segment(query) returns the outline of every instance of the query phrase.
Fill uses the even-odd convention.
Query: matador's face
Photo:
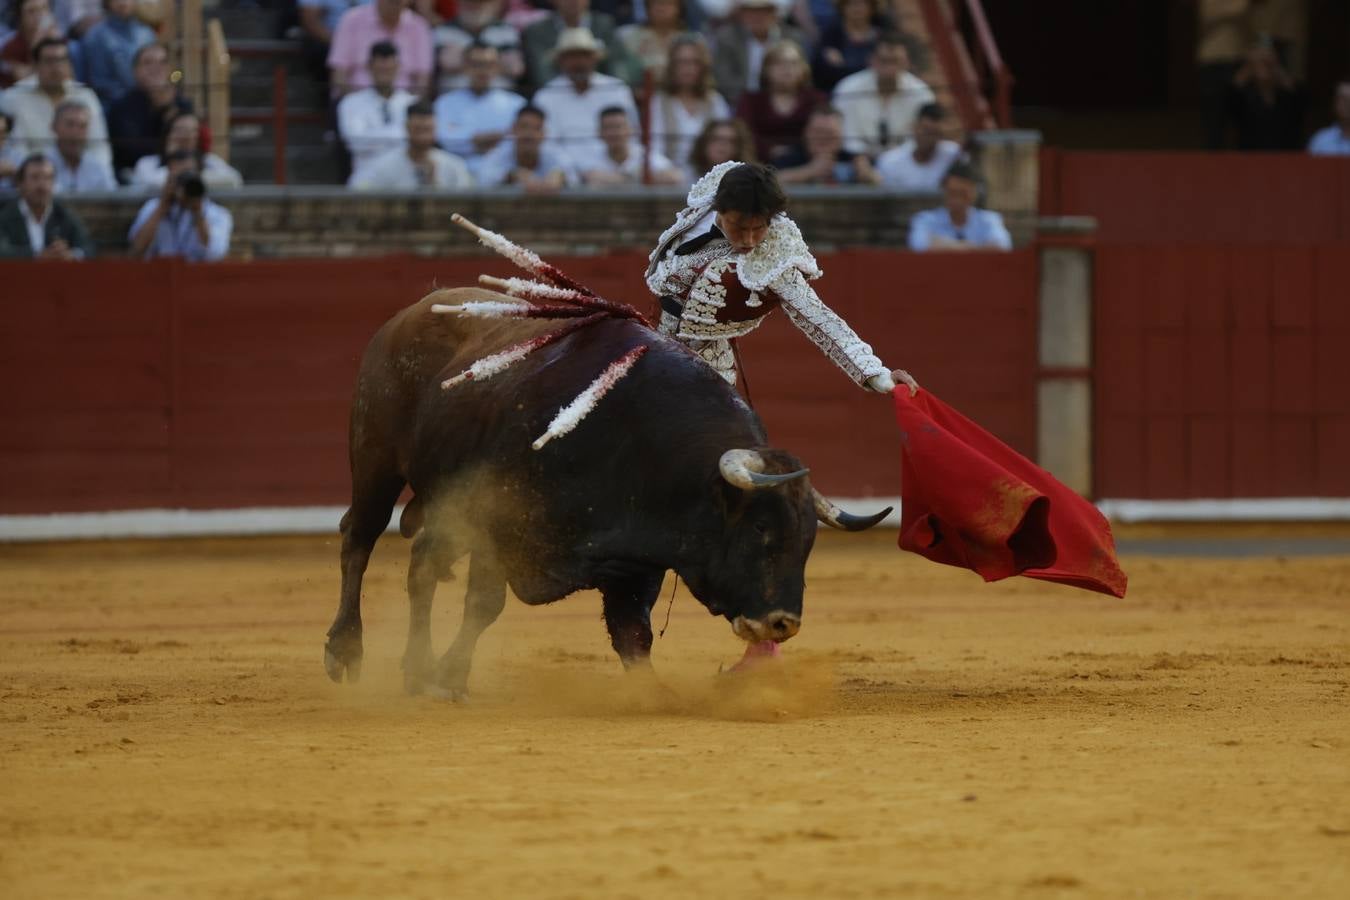
[[[731,244],[734,251],[740,254],[749,253],[767,237],[770,222],[767,217],[748,214],[735,211],[717,212],[716,223]]]

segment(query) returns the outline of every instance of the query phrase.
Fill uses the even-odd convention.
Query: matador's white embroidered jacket
[[[696,183],[689,192],[687,206],[663,234],[651,256],[646,278],[650,290],[664,299],[660,330],[685,342],[729,382],[736,383],[735,363],[728,340],[752,332],[775,307],[782,306],[791,321],[858,385],[870,377],[889,371],[852,329],[820,299],[807,281],[823,275],[794,222],[783,213],[772,219],[766,239],[747,255],[736,254],[727,239],[712,240],[685,256],[676,255],[674,250],[712,224],[712,203],[722,176],[739,162],[728,162],[715,167]]]

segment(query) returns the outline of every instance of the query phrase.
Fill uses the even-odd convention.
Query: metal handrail
[[[968,131],[1011,127],[1011,92],[1013,78],[998,49],[980,0],[919,0],[919,4],[939,61],[947,75],[963,126]],[[969,16],[976,35],[977,52],[973,53],[957,24],[957,19],[962,10]],[[982,79],[976,60],[987,76]]]
[[[219,19],[211,19],[207,26],[207,49],[206,68],[208,75],[207,94],[207,121],[213,136],[213,145],[216,155],[229,162],[230,142],[229,137],[231,108],[230,85],[230,74],[231,60],[222,26]]]
[[[1002,57],[980,0],[955,0],[959,8],[963,6],[972,24],[979,50],[977,64],[982,61],[985,75],[993,81],[993,108],[996,124],[1001,128],[1012,128],[1011,103],[1011,93],[1014,77]]]

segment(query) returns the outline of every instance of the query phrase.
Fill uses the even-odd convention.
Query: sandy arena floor
[[[331,685],[321,668],[322,637],[337,604],[336,542],[327,538],[0,546],[0,883],[4,897],[756,897],[1350,897],[1350,556],[1220,560],[1126,557],[1132,593],[1123,601],[1021,579],[996,585],[897,552],[887,531],[860,536],[823,535],[810,567],[805,625],[780,666],[750,678],[714,678],[740,651],[725,622],[708,617],[682,588],[654,658],[670,694],[624,676],[608,646],[595,594],[534,610],[514,602],[481,642],[468,706],[402,696],[398,664],[406,622],[404,541],[385,538],[367,581],[365,678],[357,687]],[[438,651],[458,624],[460,591],[445,585],[434,620]]]

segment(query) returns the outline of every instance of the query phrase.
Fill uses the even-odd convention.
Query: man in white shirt
[[[644,148],[633,136],[632,126],[624,109],[615,105],[600,111],[600,141],[584,149],[576,158],[576,167],[587,186],[612,186],[642,184],[644,171]],[[653,149],[648,157],[647,168],[651,184],[682,184],[685,180],[682,171],[663,155]]]
[[[406,140],[406,111],[417,99],[410,92],[395,87],[399,72],[399,56],[397,47],[390,41],[379,41],[371,46],[368,63],[372,86],[351,92],[339,101],[336,112],[339,134],[351,155],[353,171],[357,171],[373,159],[391,150],[401,148]]]
[[[570,155],[597,140],[600,110],[617,105],[628,115],[633,126],[637,126],[638,114],[631,90],[621,79],[596,72],[603,48],[587,28],[570,28],[562,32],[555,50],[555,61],[560,74],[549,80],[534,96],[532,103],[545,113],[548,141]]]
[[[17,199],[0,207],[0,258],[13,258],[43,260],[71,260],[88,258],[93,255],[93,247],[83,224],[76,215],[54,199],[54,168],[49,158],[35,154],[25,159],[19,166],[15,179],[19,195]]]
[[[943,176],[953,163],[962,158],[963,150],[957,142],[941,138],[942,124],[945,114],[943,107],[934,102],[921,107],[915,122],[913,136],[900,145],[884,152],[877,160],[876,169],[884,186],[895,190],[915,192],[936,192],[940,190]]]
[[[482,187],[519,186],[528,194],[551,194],[576,183],[577,177],[572,162],[568,156],[544,140],[546,116],[538,107],[527,105],[518,112],[512,125],[510,136],[476,161],[475,176]]]
[[[358,190],[411,191],[427,188],[446,190],[464,190],[473,186],[474,181],[463,160],[436,147],[434,112],[428,103],[416,103],[407,109],[406,127],[407,141],[405,147],[395,148],[377,157],[353,175],[348,185]]]
[[[909,71],[909,54],[903,38],[895,34],[886,34],[877,42],[867,69],[849,76],[839,82],[833,93],[833,105],[844,114],[845,150],[855,155],[866,155],[871,159],[910,136],[919,108],[935,100],[934,93],[928,85]]]
[[[473,160],[492,150],[505,136],[519,110],[525,106],[524,98],[513,92],[495,86],[500,69],[500,57],[497,49],[489,44],[477,43],[470,46],[463,58],[468,81],[466,86],[445,93],[436,100],[434,106],[438,142],[446,150],[463,158],[472,165]]]
[[[111,152],[105,118],[99,100],[92,90],[72,80],[69,50],[65,40],[48,38],[39,42],[34,52],[35,72],[0,95],[0,106],[16,121],[11,138],[27,153],[47,153],[55,145],[52,124],[56,106],[66,100],[81,101],[90,111],[90,123],[88,133],[89,153],[111,165]]]
[[[135,258],[181,257],[193,262],[221,260],[229,252],[233,223],[231,212],[207,199],[195,156],[191,151],[179,150],[171,153],[167,160],[167,177],[159,196],[146,201],[138,213],[129,231],[130,255]]]
[[[52,128],[55,135],[55,148],[47,154],[55,166],[55,193],[60,194],[71,194],[85,192],[115,191],[118,185],[109,164],[87,152],[90,111],[82,102],[67,100],[59,104],[55,110]]]

